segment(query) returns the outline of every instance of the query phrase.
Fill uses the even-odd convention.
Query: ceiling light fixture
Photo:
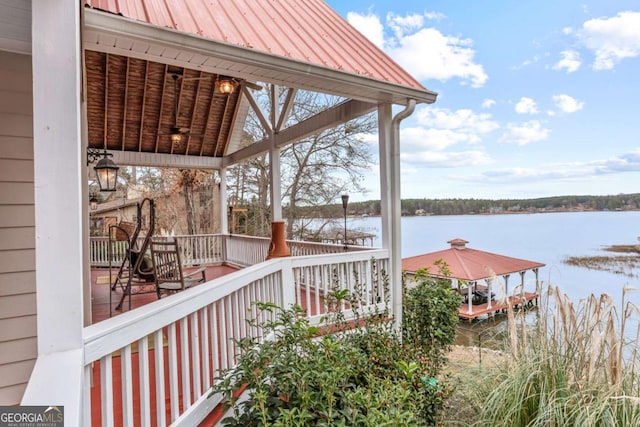
[[[181,133],[178,131],[174,132],[173,131],[170,135],[171,142],[174,144],[179,144],[181,141],[182,137],[182,133]]]
[[[228,78],[221,78],[217,83],[218,88],[221,94],[230,94],[234,92],[237,83],[232,79]]]

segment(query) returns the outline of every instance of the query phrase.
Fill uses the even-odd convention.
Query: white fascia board
[[[389,102],[406,106],[411,98],[420,103],[435,103],[437,94],[431,91],[415,89],[308,63],[253,50],[232,44],[215,41],[199,36],[157,26],[108,13],[90,9],[86,9],[84,14],[85,18],[83,31],[107,35],[120,39],[128,39],[134,42],[144,42],[152,45],[173,49],[179,52],[189,52],[230,62],[243,64],[265,70],[264,74],[271,73],[280,73],[291,76],[293,81],[304,79],[314,81],[314,85],[305,89],[320,91],[324,88],[339,85],[351,86],[358,93],[365,93],[374,98],[367,100]],[[85,41],[84,48],[130,56],[136,56],[145,59],[145,52],[138,52],[122,47],[91,43]],[[184,62],[168,57],[161,57],[164,62],[185,66]],[[265,77],[265,81],[291,87],[297,86],[285,80],[274,82]],[[257,73],[237,76],[251,80],[262,77]],[[354,92],[338,94],[349,98],[354,98]],[[149,55],[146,59],[155,60],[160,59]],[[211,69],[210,72],[225,71]],[[199,66],[204,70],[207,66]]]
[[[197,156],[177,155],[152,153],[121,151],[107,151],[113,155],[113,159],[116,164],[121,165],[151,167],[182,168],[187,169],[220,169],[222,166],[222,159],[220,158]]]

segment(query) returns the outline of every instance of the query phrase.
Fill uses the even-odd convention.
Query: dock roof
[[[501,276],[513,273],[518,273],[543,267],[545,264],[538,262],[515,258],[466,247],[468,241],[461,239],[454,239],[447,242],[452,246],[447,249],[402,259],[402,269],[410,274],[422,269],[427,269],[430,276],[455,278],[470,281],[477,281],[490,278],[495,275]],[[448,277],[438,265],[440,259],[452,273]]]

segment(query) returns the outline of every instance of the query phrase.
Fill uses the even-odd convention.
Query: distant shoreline
[[[557,213],[580,213],[603,212],[629,212],[640,211],[638,208],[628,209],[604,210],[598,210],[592,209],[588,210],[584,209],[580,210],[576,209],[537,210],[523,211],[511,211],[489,212],[474,212],[455,214],[416,214],[412,215],[406,214],[402,216],[436,216],[469,215],[511,215],[534,214]],[[375,217],[380,215],[371,215]]]
[[[637,207],[633,209],[609,210],[550,210],[528,211],[513,211],[491,212],[481,212],[459,213],[448,214],[444,213],[440,214],[402,214],[403,217],[418,217],[441,216],[458,216],[471,215],[475,216],[482,215],[517,215],[534,214],[557,213],[582,213],[605,212],[611,213],[612,212],[633,212],[640,211]],[[360,218],[365,217],[378,218],[382,215],[376,214],[367,214],[349,213],[346,218]],[[319,218],[322,219],[339,219],[345,217],[342,216],[338,217]]]

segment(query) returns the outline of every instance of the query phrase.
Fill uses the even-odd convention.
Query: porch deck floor
[[[108,282],[109,268],[95,268],[91,270],[91,279],[92,299],[91,303],[92,313],[92,324],[117,315],[123,312],[129,311],[128,299],[126,297],[121,311],[115,309],[122,296],[122,290],[118,288],[114,291],[110,293],[110,287]],[[157,300],[157,297],[152,285],[147,285],[150,292],[135,294],[131,296],[131,309],[137,308]],[[223,276],[238,270],[238,268],[226,265],[211,265],[206,268],[205,274],[206,280],[212,280]],[[114,277],[117,273],[117,268],[111,272]],[[191,268],[185,268],[185,274],[193,269]]]
[[[459,308],[459,318],[467,320],[470,322],[482,316],[487,315],[491,316],[500,311],[506,310],[508,306],[506,301],[500,301],[492,300],[489,308],[489,302],[477,305],[472,305],[472,311],[468,312],[468,303],[463,303]],[[524,295],[513,296],[509,297],[511,306],[514,307],[518,307],[526,305],[536,304],[539,297],[538,293],[524,292]]]

